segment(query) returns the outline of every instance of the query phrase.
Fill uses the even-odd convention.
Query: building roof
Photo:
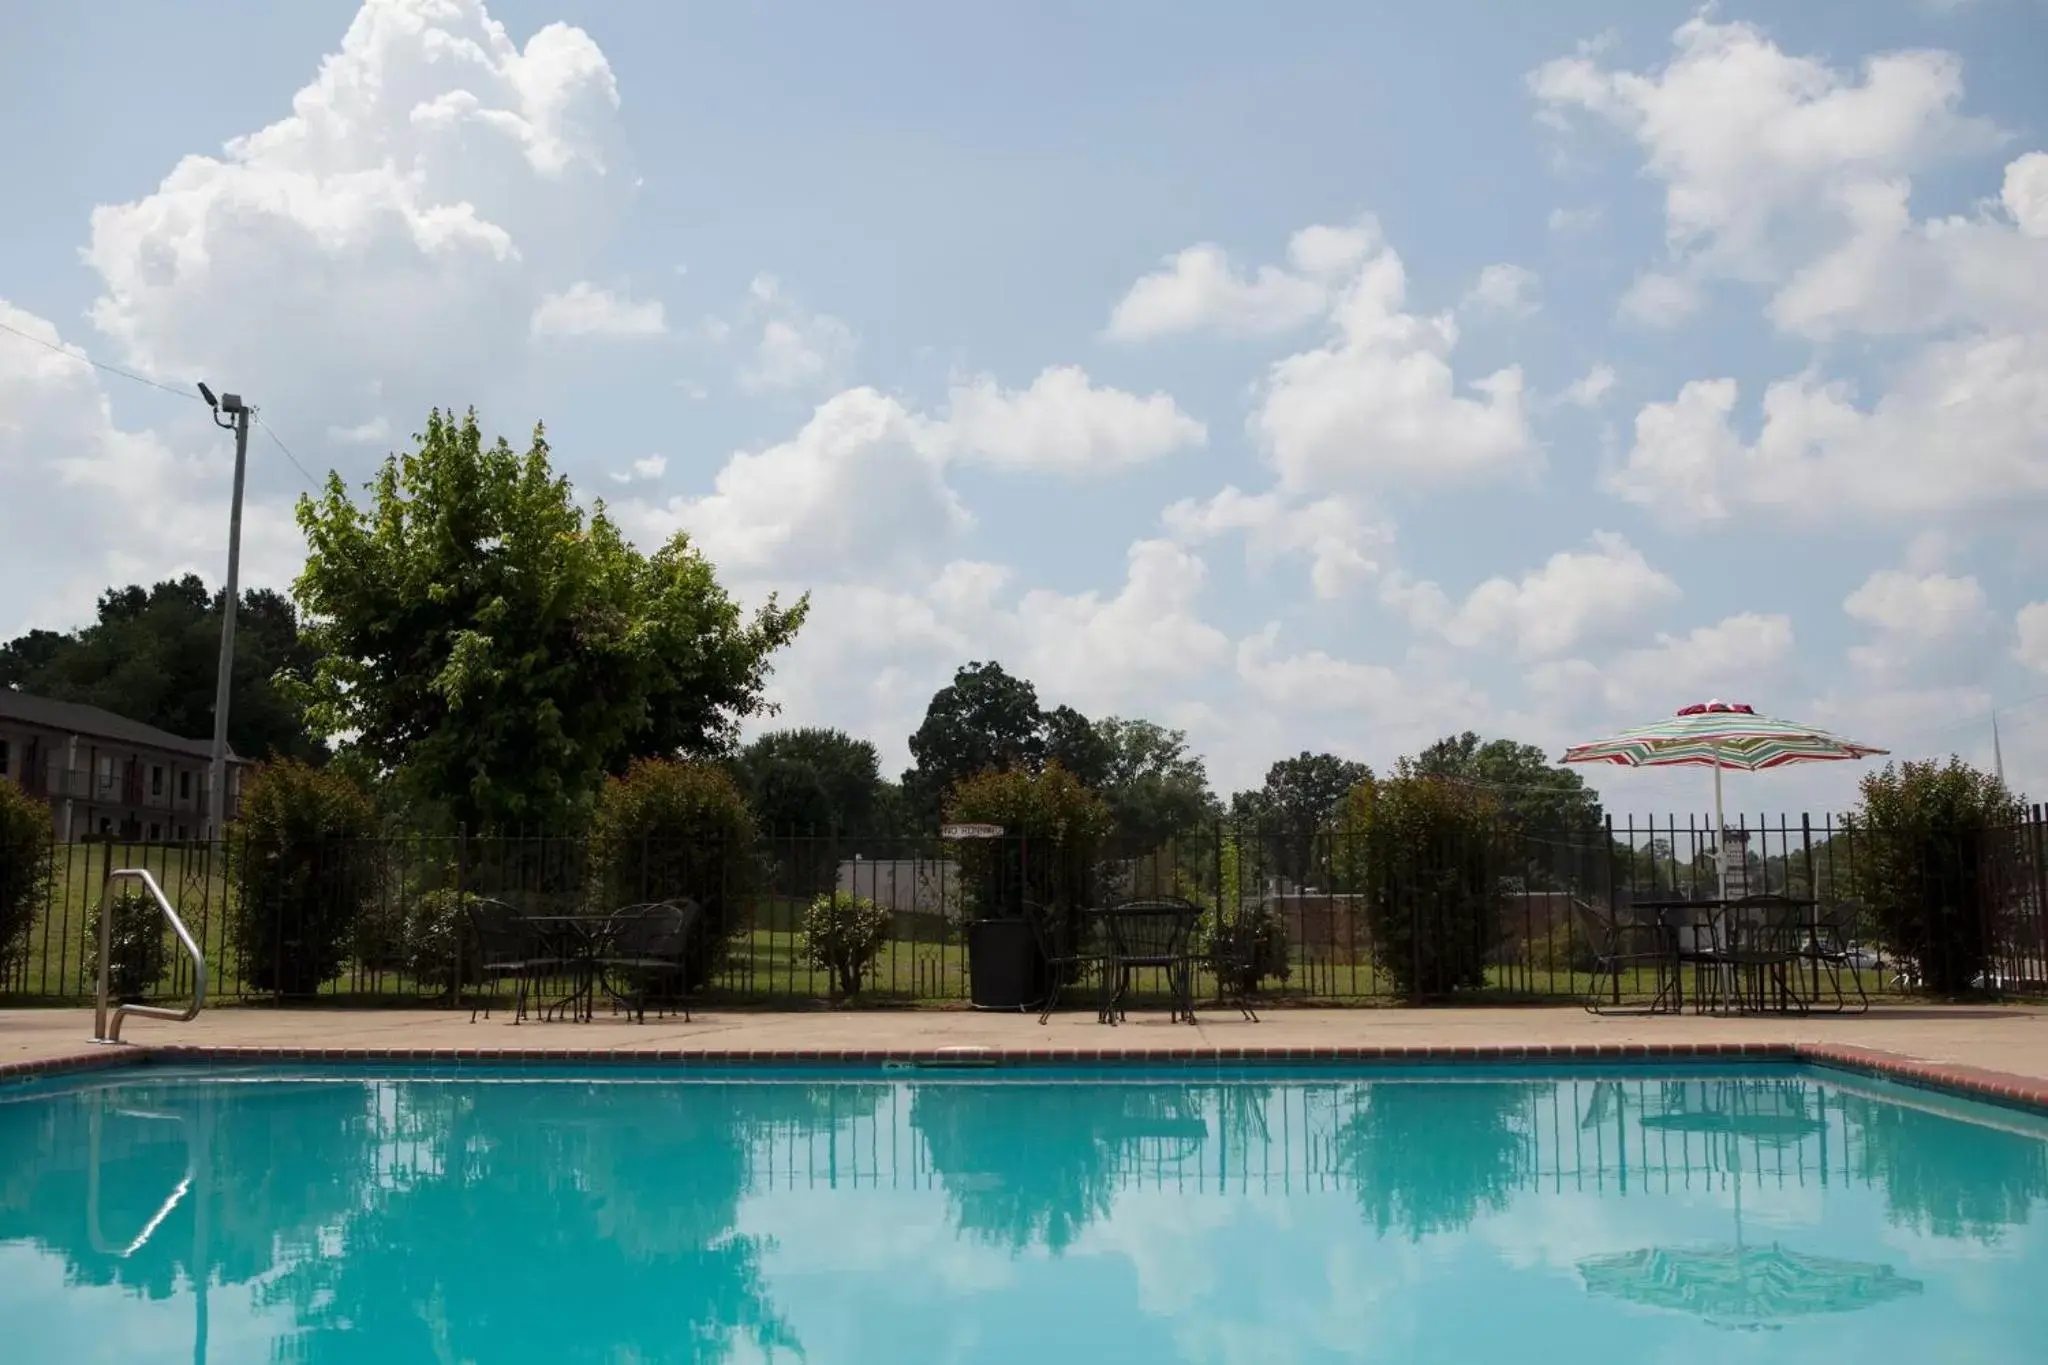
[[[211,740],[185,738],[94,706],[54,700],[0,686],[0,719],[84,736],[169,751],[204,759],[211,757]],[[230,751],[230,760],[238,757]]]

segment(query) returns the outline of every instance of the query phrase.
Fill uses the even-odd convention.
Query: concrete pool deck
[[[93,1045],[89,1009],[0,1010],[0,1078],[157,1060],[634,1061],[711,1064],[939,1058],[1024,1062],[1115,1060],[1248,1061],[1657,1059],[1702,1056],[1803,1056],[2048,1109],[2048,1007],[1881,1006],[1862,1016],[1762,1017],[1596,1017],[1576,1008],[1456,1009],[1273,1009],[1255,1024],[1216,1009],[1191,1028],[1147,1012],[1112,1030],[1086,1010],[1060,1014],[1042,1028],[1029,1016],[952,1011],[818,1010],[795,1012],[710,1009],[686,1023],[671,1017],[640,1024],[604,1015],[589,1023],[513,1022],[503,1014],[471,1023],[468,1011],[223,1007],[184,1024],[131,1017],[121,1047]]]

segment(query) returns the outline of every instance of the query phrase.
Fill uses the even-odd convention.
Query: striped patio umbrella
[[[1790,1318],[1855,1311],[1922,1292],[1922,1282],[1902,1276],[1890,1266],[1807,1255],[1777,1247],[1735,1246],[1697,1250],[1654,1248],[1587,1259],[1578,1266],[1588,1292],[1624,1299],[1648,1307],[1692,1314],[1718,1327],[1768,1328]]]
[[[1667,720],[1623,731],[1609,738],[1571,747],[1562,755],[1565,763],[1606,763],[1632,767],[1692,765],[1713,767],[1717,843],[1723,824],[1722,770],[1758,771],[1800,762],[1858,760],[1889,751],[1844,739],[1815,727],[1761,716],[1748,704],[1715,700],[1685,707]]]

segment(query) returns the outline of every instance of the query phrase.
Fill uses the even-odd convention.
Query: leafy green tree
[[[1854,842],[1853,885],[1877,921],[1889,949],[1917,964],[1923,986],[1937,993],[1955,994],[1976,988],[2014,907],[2005,900],[1994,872],[1996,860],[2013,852],[2009,846],[2024,818],[2024,803],[1997,777],[1952,757],[1946,764],[1907,761],[1863,776],[1859,805],[1844,821],[1847,837]]]
[[[51,873],[51,847],[54,836],[50,809],[44,802],[26,794],[10,780],[0,776],[0,982],[8,979],[16,961],[29,949],[29,927],[47,892]]]
[[[933,695],[919,729],[908,739],[914,766],[904,774],[902,785],[911,808],[927,821],[937,814],[948,793],[963,780],[986,772],[1036,767],[1045,759],[1045,721],[1033,684],[1007,673],[998,662],[970,662],[957,671],[953,681]]]
[[[1145,845],[1156,845],[1191,833],[1218,813],[1202,758],[1188,752],[1185,732],[1167,728],[1146,720],[1109,717],[1094,726],[1108,753],[1100,780],[1094,784],[1109,803],[1118,836]]]
[[[1298,883],[1306,882],[1314,866],[1318,837],[1328,830],[1348,792],[1371,777],[1370,767],[1328,753],[1304,753],[1276,762],[1269,769],[1261,788],[1233,795],[1231,810],[1233,819],[1256,830],[1270,866],[1282,876]]]
[[[208,738],[212,732],[223,594],[209,592],[200,578],[189,574],[178,579],[108,590],[100,598],[94,623],[68,634],[36,629],[0,647],[0,685],[57,700],[91,705],[187,738]],[[245,590],[238,609],[228,740],[236,753],[254,758],[286,757],[319,762],[326,747],[308,728],[304,705],[277,682],[278,675],[302,672],[313,666],[314,650],[301,636],[297,613],[288,599],[268,589]]]
[[[1598,797],[1578,771],[1550,763],[1544,749],[1506,739],[1481,740],[1476,733],[1468,731],[1436,741],[1417,756],[1413,764],[1418,773],[1469,783],[1486,791],[1496,805],[1503,832],[1520,838],[1525,883],[1537,889],[1596,884],[1604,874],[1604,814]]]
[[[1057,761],[1087,787],[1097,790],[1104,789],[1115,756],[1112,743],[1101,726],[1070,706],[1060,705],[1043,716],[1043,758],[1049,761]]]
[[[759,824],[769,832],[867,834],[873,829],[880,790],[879,757],[874,744],[834,728],[798,728],[765,732],[743,748],[734,763],[737,777]]]
[[[583,815],[600,779],[639,757],[729,753],[741,719],[763,712],[770,657],[800,628],[808,600],[783,609],[772,598],[749,620],[718,583],[711,565],[679,534],[650,557],[629,546],[600,504],[587,514],[553,467],[540,429],[523,456],[502,439],[486,447],[474,411],[459,419],[436,410],[411,451],[387,460],[358,506],[337,473],[318,499],[302,499],[297,512],[310,552],[297,589],[318,661],[304,685],[316,727],[349,734],[377,771],[391,778],[416,809],[481,829],[558,825]]]

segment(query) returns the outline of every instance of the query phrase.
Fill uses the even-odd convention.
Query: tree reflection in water
[[[2027,1223],[2034,1201],[2048,1197],[2048,1141],[1994,1126],[1959,1122],[1936,1113],[1847,1094],[1842,1099],[1843,1112],[1860,1140],[1860,1174],[1883,1185],[1889,1217],[1904,1226],[1940,1237],[1993,1243],[2009,1227]]]
[[[1340,1128],[1337,1139],[1339,1164],[1352,1181],[1362,1211],[1381,1237],[1397,1229],[1412,1239],[1465,1228],[1483,1211],[1503,1211],[1534,1170],[1536,1142],[1525,1117],[1535,1086],[1504,1082],[1381,1082],[1365,1087],[1364,1102]]]
[[[934,1081],[914,1087],[910,1121],[924,1141],[931,1165],[940,1175],[957,1227],[980,1240],[1018,1252],[1037,1246],[1061,1253],[1093,1222],[1107,1216],[1119,1182],[1145,1162],[1174,1160],[1204,1143],[1210,1131],[1195,1088],[1178,1084]]]
[[[193,1285],[196,1270],[212,1286],[249,1284],[259,1306],[281,1311],[292,1324],[277,1343],[277,1358],[299,1361],[547,1358],[565,1361],[719,1362],[741,1338],[764,1352],[801,1349],[764,1288],[761,1240],[735,1231],[756,1142],[794,1143],[874,1109],[885,1086],[815,1085],[632,1085],[600,1081],[505,1084],[278,1080],[259,1084],[123,1087],[116,1110],[90,1091],[40,1106],[34,1123],[0,1123],[0,1241],[21,1238],[63,1256],[72,1282],[117,1284],[160,1299]],[[132,1257],[95,1249],[86,1228],[88,1127],[101,1110],[100,1218],[118,1252],[187,1173],[189,1132],[204,1122],[206,1172]],[[181,1114],[182,1124],[124,1116],[119,1110]],[[192,1264],[196,1240],[204,1242],[205,1267]],[[207,1227],[195,1240],[202,1199]]]

